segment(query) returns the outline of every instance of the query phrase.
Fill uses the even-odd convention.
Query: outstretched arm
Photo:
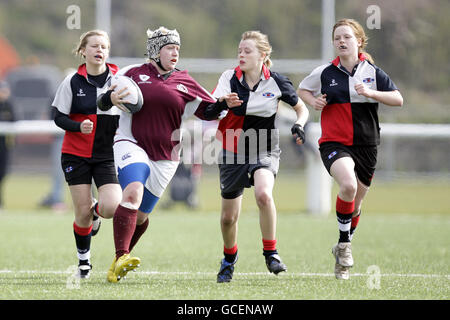
[[[204,117],[208,120],[212,120],[217,119],[217,118],[221,112],[229,108],[231,108],[239,106],[243,103],[243,101],[239,99],[237,93],[230,93],[226,95],[221,97],[213,104],[211,104],[205,108],[204,115]]]

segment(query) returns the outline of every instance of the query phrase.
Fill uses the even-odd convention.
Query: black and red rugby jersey
[[[79,122],[89,119],[94,123],[94,128],[91,134],[85,134],[78,132],[66,131],[61,152],[87,158],[108,158],[113,157],[113,151],[112,146],[115,133],[118,126],[119,114],[117,108],[112,108],[107,111],[102,111],[96,107],[97,97],[108,90],[108,79],[118,71],[118,66],[111,64],[106,64],[109,69],[109,74],[103,87],[99,87],[89,80],[85,64],[81,64],[77,71],[67,76],[60,85],[56,93],[52,106],[58,109],[58,111],[69,116],[73,120]]]
[[[338,142],[348,146],[355,145],[362,145],[371,146],[380,144],[380,129],[378,117],[378,101],[357,94],[353,86],[361,83],[374,90],[381,91],[391,91],[398,90],[396,86],[384,71],[367,60],[363,53],[359,55],[360,62],[354,69],[351,74],[341,66],[339,57],[335,58],[331,63],[320,66],[315,69],[300,83],[299,88],[310,91],[313,95],[326,94],[327,104],[322,110],[320,119],[322,134],[319,140],[319,144],[326,142]]]
[[[223,72],[215,89],[213,95],[217,98],[233,92],[237,93],[239,97],[243,102],[241,106],[229,109],[225,117],[220,120],[217,133],[217,138],[222,141],[223,149],[236,153],[242,153],[241,145],[245,148],[244,153],[253,153],[255,148],[257,153],[274,151],[279,149],[279,135],[278,130],[275,126],[275,119],[280,100],[288,104],[293,107],[297,104],[299,99],[291,82],[287,77],[271,70],[264,65],[259,83],[251,90],[245,82],[244,74],[239,66],[234,69],[230,69]],[[249,145],[249,140],[256,141],[255,146]],[[267,148],[259,148],[263,146]]]

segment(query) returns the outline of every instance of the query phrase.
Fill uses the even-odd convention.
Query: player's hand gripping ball
[[[122,103],[126,110],[131,113],[135,113],[139,111],[142,107],[143,103],[143,96],[141,91],[139,87],[134,80],[126,76],[122,75],[114,75],[110,81],[110,85],[117,85],[113,91],[118,92],[125,87],[129,94],[124,98],[129,103]]]

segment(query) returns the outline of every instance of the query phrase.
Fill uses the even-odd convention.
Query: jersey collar
[[[87,73],[86,62],[78,67],[77,73],[79,74],[87,79]],[[117,65],[109,63],[106,63],[110,71],[113,75],[116,74],[119,69],[119,68]]]
[[[262,69],[262,73],[261,78],[263,80],[268,80],[270,77],[270,69],[263,65]],[[240,68],[240,66],[238,66],[234,69],[235,71],[236,76],[242,83],[243,77],[243,72]]]
[[[337,67],[340,65],[340,58],[338,55],[331,63]],[[358,57],[360,61],[363,61],[367,59],[367,57],[363,54],[365,53],[359,53]]]

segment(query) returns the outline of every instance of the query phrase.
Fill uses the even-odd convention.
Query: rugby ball
[[[117,92],[126,87],[129,94],[122,99],[129,101],[131,103],[122,103],[130,113],[135,113],[139,111],[142,107],[143,103],[143,96],[141,91],[139,87],[134,80],[126,76],[122,75],[114,75],[110,80],[110,85],[116,85],[115,92]]]

